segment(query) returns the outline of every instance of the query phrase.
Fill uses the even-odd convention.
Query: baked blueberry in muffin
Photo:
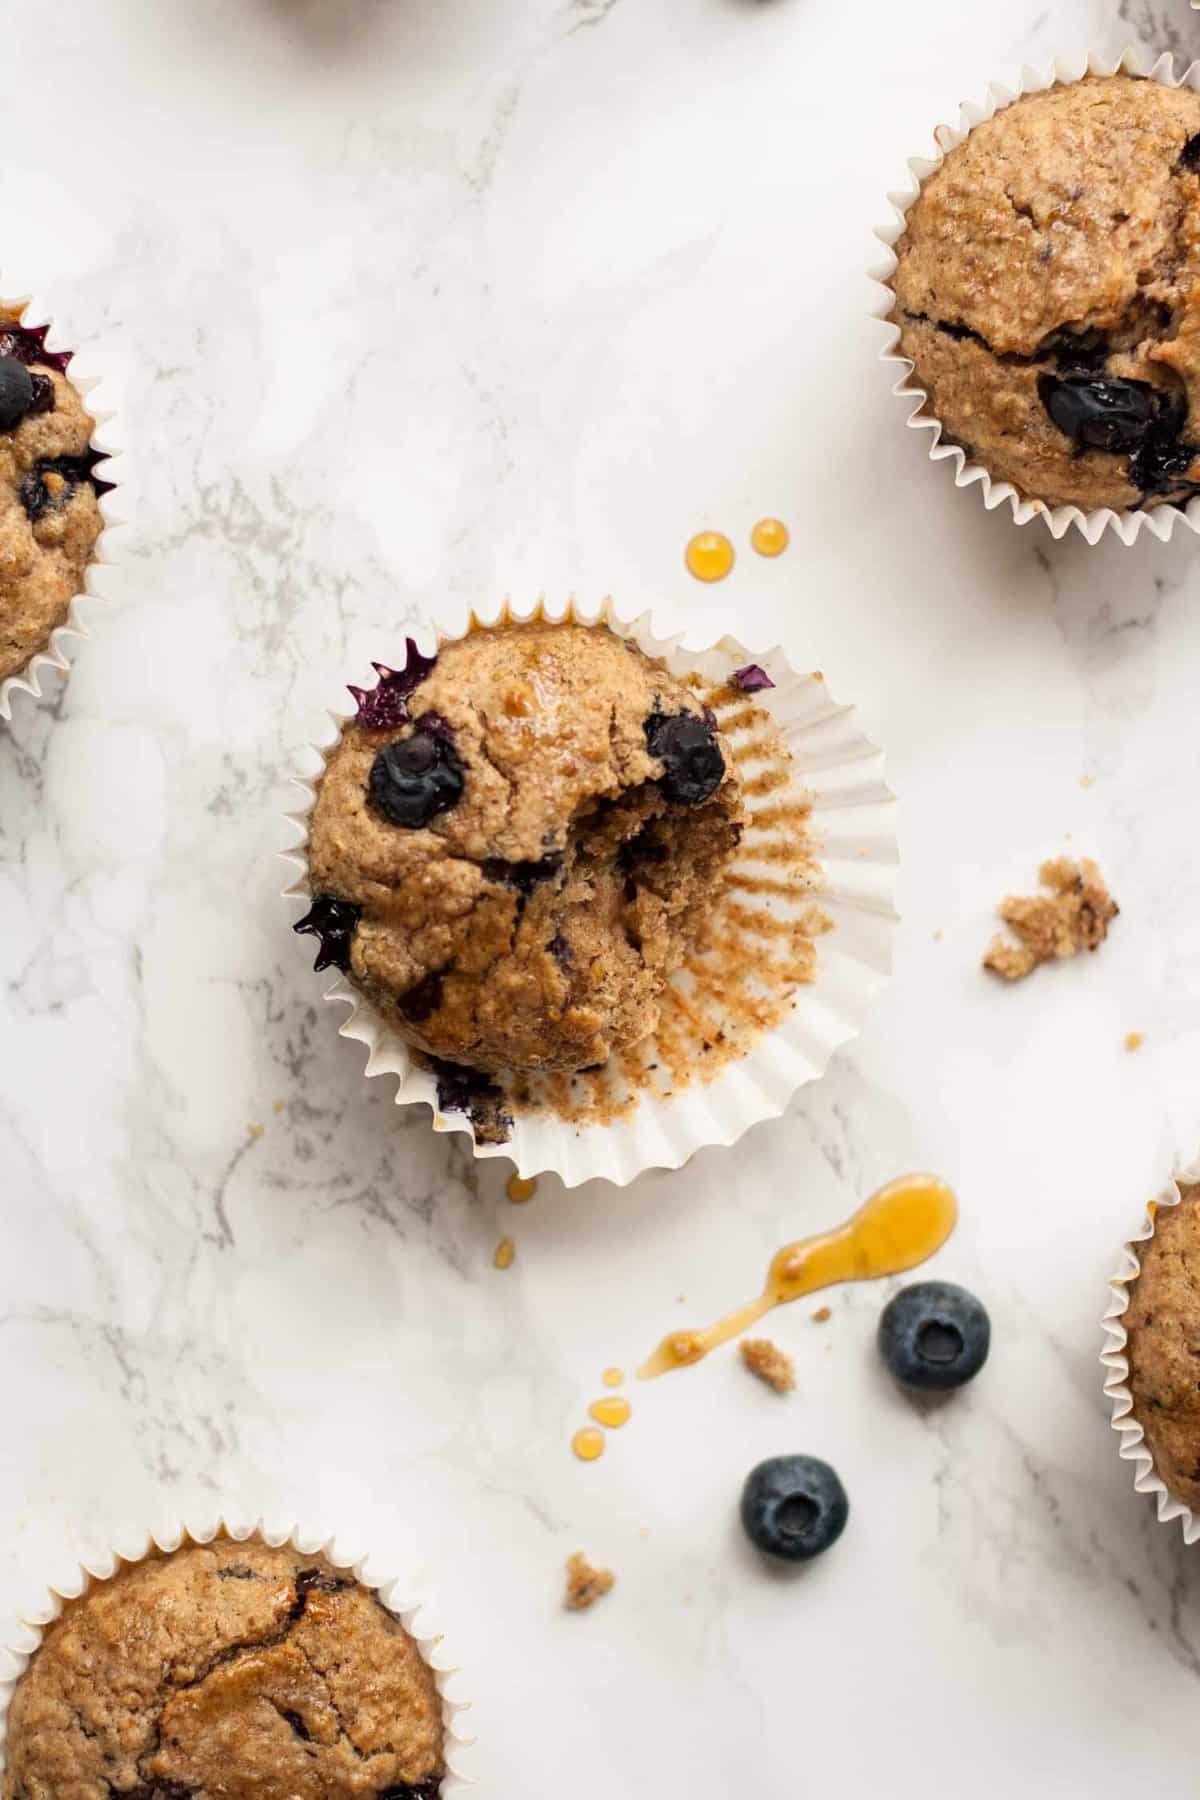
[[[103,524],[97,498],[110,487],[95,472],[103,458],[89,446],[95,424],[67,373],[70,353],[50,352],[45,347],[46,327],[24,327],[18,313],[0,311],[0,680],[18,674],[48,642],[54,630],[65,621],[72,598],[80,592]]]
[[[732,755],[706,708],[665,667],[605,627],[537,622],[479,630],[399,673],[382,670],[380,688],[356,696],[359,710],[328,757],[310,823],[308,858],[312,908],[296,928],[320,937],[319,965],[336,965],[416,1047],[441,1061],[448,1105],[465,1081],[462,1071],[583,1070],[654,1031],[663,984],[686,952],[705,909],[719,892],[741,829],[743,803]]]
[[[414,1640],[371,1590],[318,1554],[220,1538],[204,1548],[192,1545],[127,1566],[68,1605],[49,1627],[15,1690],[9,1716],[1,1800],[50,1800],[68,1796],[123,1796],[127,1800],[438,1800],[444,1772],[444,1725],[435,1678]]]
[[[973,129],[925,181],[897,242],[892,319],[900,328],[900,351],[914,363],[913,381],[929,395],[925,410],[942,422],[947,438],[1027,497],[1053,505],[1122,509],[1185,502],[1200,491],[1200,94],[1123,74],[1085,79],[1024,97]]]

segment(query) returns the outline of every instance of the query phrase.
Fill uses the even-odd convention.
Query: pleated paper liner
[[[20,670],[0,681],[0,721],[11,721],[14,697],[23,693],[39,700],[43,694],[43,679],[50,671],[67,672],[76,644],[89,635],[87,622],[99,600],[99,571],[115,562],[115,531],[123,522],[120,496],[112,490],[99,495],[98,504],[104,522],[85,573],[82,590],[71,598],[64,621],[52,630],[47,641]],[[70,368],[63,370],[84,400],[95,423],[89,447],[104,459],[96,473],[110,490],[128,488],[127,458],[119,452],[112,437],[113,412],[97,405],[101,379],[99,372],[89,372],[86,358],[58,344],[54,325],[30,327],[26,318],[45,319],[47,314],[39,302],[30,299],[0,300],[0,327],[20,323],[25,330],[44,331],[45,352],[50,360],[65,359]]]
[[[1114,58],[1094,53],[1058,58],[1045,68],[1022,67],[1015,87],[992,82],[982,103],[962,103],[958,126],[940,125],[934,132],[936,155],[908,159],[908,181],[887,196],[894,216],[874,234],[887,247],[887,259],[869,270],[882,291],[871,313],[888,327],[880,359],[896,373],[892,391],[906,404],[908,428],[929,433],[929,459],[953,462],[956,487],[977,487],[988,511],[1007,506],[1018,526],[1040,517],[1057,540],[1074,527],[1093,545],[1108,531],[1129,546],[1145,531],[1165,543],[1180,523],[1200,533],[1200,497],[1183,507],[1163,505],[1120,512],[1107,508],[1087,511],[1075,505],[1053,506],[1021,495],[1012,483],[994,478],[982,464],[971,460],[960,445],[944,439],[944,426],[928,408],[928,395],[914,380],[914,364],[899,351],[900,329],[888,319],[896,300],[891,284],[897,263],[893,247],[904,230],[907,214],[927,179],[974,128],[1024,96],[1083,79],[1088,74],[1108,76],[1120,71],[1171,86],[1186,85],[1200,92],[1200,63],[1193,63],[1179,76],[1169,53],[1154,57],[1141,47],[1131,46]]]
[[[1148,1204],[1141,1229],[1124,1245],[1120,1267],[1110,1283],[1110,1301],[1102,1323],[1107,1342],[1100,1359],[1105,1371],[1104,1391],[1112,1407],[1112,1427],[1119,1437],[1119,1456],[1132,1464],[1135,1491],[1154,1497],[1158,1519],[1166,1524],[1179,1520],[1185,1543],[1191,1546],[1200,1536],[1200,1519],[1189,1505],[1173,1496],[1155,1468],[1142,1426],[1133,1415],[1133,1396],[1129,1386],[1128,1339],[1124,1319],[1130,1300],[1130,1285],[1141,1272],[1141,1247],[1154,1236],[1158,1214],[1181,1203],[1181,1188],[1200,1184],[1200,1158],[1176,1173],[1161,1193]]]
[[[649,613],[625,622],[608,601],[591,612],[575,605],[520,614],[505,606],[474,630],[537,618],[606,626],[664,663],[715,711],[742,773],[749,815],[727,886],[691,956],[669,982],[658,1032],[597,1070],[578,1075],[511,1076],[475,1111],[477,1124],[447,1103],[459,1098],[439,1075],[345,979],[337,979],[326,997],[351,1009],[340,1033],[367,1047],[367,1074],[398,1076],[397,1104],[429,1104],[436,1128],[470,1134],[477,1156],[509,1156],[524,1177],[554,1170],[568,1186],[599,1177],[622,1185],[649,1168],[677,1168],[702,1146],[734,1143],[752,1124],[780,1114],[798,1088],[822,1074],[835,1050],[854,1036],[890,973],[897,921],[894,898],[898,861],[893,800],[885,782],[882,755],[860,731],[853,709],[835,703],[819,674],[794,670],[782,651],[756,652],[729,636],[702,650],[654,634]],[[325,759],[349,714],[339,713],[316,756],[302,812],[290,818],[301,840],[288,854],[298,874],[287,897],[305,895],[308,822]],[[734,672],[752,663],[764,668],[774,687],[748,693],[730,681]],[[493,1136],[498,1114],[504,1141],[483,1141]]]
[[[375,1572],[370,1556],[353,1556],[327,1534],[250,1516],[224,1515],[137,1532],[134,1539],[74,1565],[65,1576],[48,1584],[45,1603],[17,1620],[0,1642],[4,1666],[0,1671],[0,1774],[4,1769],[7,1716],[14,1694],[48,1627],[72,1604],[123,1569],[162,1552],[166,1554],[187,1545],[204,1546],[221,1537],[240,1544],[254,1538],[274,1547],[289,1545],[303,1555],[319,1554],[376,1593],[382,1605],[403,1625],[433,1674],[442,1703],[446,1773],[440,1788],[441,1800],[458,1800],[473,1784],[460,1768],[463,1754],[473,1740],[462,1731],[462,1719],[470,1703],[447,1692],[459,1672],[445,1660],[442,1635],[436,1630],[423,1605],[414,1605],[394,1576]]]

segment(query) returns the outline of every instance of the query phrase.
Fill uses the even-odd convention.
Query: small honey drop
[[[496,1246],[493,1257],[493,1266],[499,1270],[506,1270],[512,1266],[515,1256],[515,1245],[511,1237],[503,1237]]]
[[[579,1430],[572,1439],[572,1449],[578,1459],[587,1462],[594,1461],[603,1454],[605,1446],[603,1432],[590,1427]]]
[[[631,1415],[631,1406],[625,1398],[617,1396],[600,1399],[589,1406],[589,1416],[599,1424],[611,1429],[619,1429],[627,1423]]]
[[[610,1388],[617,1388],[623,1384],[625,1378],[623,1369],[615,1367],[609,1367],[604,1372],[603,1379],[606,1386]]]
[[[735,553],[731,541],[721,532],[705,531],[695,535],[688,543],[685,549],[685,563],[688,570],[695,578],[707,582],[715,582],[727,577],[734,565]]]
[[[774,518],[765,518],[755,523],[751,533],[751,546],[758,554],[770,558],[778,556],[789,546],[790,534],[786,525],[781,520]]]
[[[520,1204],[525,1203],[532,1199],[537,1189],[537,1180],[532,1178],[522,1178],[515,1173],[508,1180],[506,1187],[507,1198],[514,1204]]]

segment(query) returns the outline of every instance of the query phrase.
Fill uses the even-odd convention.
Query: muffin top
[[[731,751],[703,706],[664,666],[606,628],[538,622],[477,630],[428,661],[410,648],[409,668],[359,697],[359,711],[328,758],[310,823],[309,878],[314,907],[296,928],[322,937],[318,968],[335,962],[414,1044],[437,1058],[482,1071],[582,1069],[654,1031],[662,987],[719,889],[741,829],[742,799]]]
[[[1182,1188],[1180,1204],[1157,1209],[1153,1237],[1138,1247],[1141,1273],[1131,1285],[1129,1304],[1122,1321],[1128,1334],[1127,1353],[1133,1415],[1141,1426],[1158,1475],[1173,1495],[1192,1507],[1200,1507],[1200,1185]]]
[[[441,1707],[433,1675],[403,1627],[368,1590],[318,1555],[220,1539],[206,1547],[187,1547],[128,1566],[69,1606],[47,1632],[15,1691],[9,1715],[3,1800],[290,1800],[436,1800],[444,1767]]]
[[[66,619],[71,599],[83,589],[84,574],[103,526],[97,495],[107,487],[93,472],[102,458],[89,448],[94,425],[80,395],[65,373],[70,356],[45,350],[45,328],[22,327],[17,312],[0,309],[0,680],[20,672]]]
[[[1121,509],[1190,499],[1200,483],[1200,94],[1121,74],[1089,78],[1024,97],[974,129],[925,181],[897,242],[892,320],[900,327],[900,345],[948,438],[1025,495],[1048,503]]]

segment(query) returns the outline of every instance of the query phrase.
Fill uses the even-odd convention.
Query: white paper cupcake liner
[[[1142,1425],[1132,1416],[1133,1397],[1128,1384],[1127,1334],[1123,1319],[1130,1301],[1129,1285],[1140,1274],[1141,1262],[1138,1247],[1154,1236],[1158,1211],[1181,1203],[1181,1186],[1200,1185],[1200,1159],[1178,1171],[1164,1190],[1148,1205],[1142,1228],[1123,1246],[1121,1265],[1110,1284],[1110,1302],[1102,1324],[1108,1340],[1100,1358],[1105,1371],[1104,1391],[1112,1406],[1111,1428],[1120,1436],[1119,1456],[1134,1465],[1134,1490],[1154,1497],[1160,1522],[1180,1521],[1185,1543],[1190,1545],[1200,1539],[1200,1519],[1187,1504],[1174,1497],[1156,1471]]]
[[[745,698],[770,714],[771,726],[790,751],[790,784],[781,797],[811,805],[807,837],[820,869],[804,901],[827,915],[834,929],[818,939],[816,979],[795,989],[793,1010],[708,1083],[697,1081],[670,1095],[646,1090],[633,1112],[607,1122],[583,1123],[548,1112],[518,1113],[504,1144],[480,1143],[464,1114],[439,1110],[435,1078],[415,1061],[407,1042],[341,977],[325,997],[350,1011],[339,1032],[367,1048],[366,1075],[398,1077],[396,1104],[430,1106],[436,1130],[464,1133],[480,1157],[508,1157],[524,1178],[553,1171],[570,1187],[598,1177],[622,1186],[651,1168],[677,1168],[701,1147],[733,1144],[754,1124],[780,1115],[798,1089],[821,1075],[835,1051],[858,1033],[871,1004],[890,977],[898,918],[894,903],[898,865],[894,799],[885,781],[883,754],[862,734],[853,708],[836,704],[819,675],[796,672],[780,649],[756,653],[729,636],[705,649],[687,649],[680,637],[658,638],[647,614],[625,623],[607,601],[591,612],[572,604],[553,614],[540,607],[522,615],[505,607],[481,626],[534,617],[606,624],[682,676],[695,673],[716,684],[748,662],[763,666],[776,686]],[[296,872],[285,897],[306,896],[308,823],[326,756],[350,714],[330,713],[330,726],[303,779],[304,807],[287,819],[296,841],[284,856]],[[752,815],[738,856],[753,856],[754,827]]]
[[[1025,95],[1081,80],[1087,74],[1108,76],[1120,71],[1171,86],[1185,85],[1200,92],[1200,63],[1192,63],[1181,76],[1175,74],[1173,58],[1165,53],[1157,57],[1134,45],[1112,58],[1096,52],[1058,58],[1045,70],[1024,65],[1013,88],[992,82],[982,103],[962,103],[958,127],[940,125],[934,132],[936,155],[908,159],[909,180],[888,196],[894,219],[875,230],[875,236],[887,247],[888,258],[868,271],[882,290],[871,314],[888,328],[879,359],[897,371],[892,391],[906,403],[908,428],[930,433],[929,459],[954,462],[956,487],[977,486],[989,511],[1008,504],[1018,526],[1040,517],[1057,540],[1074,526],[1093,545],[1110,529],[1125,545],[1132,545],[1144,530],[1165,543],[1179,522],[1200,533],[1200,497],[1189,501],[1186,507],[1164,506],[1121,512],[1106,508],[1087,511],[1075,505],[1054,506],[1022,496],[1012,483],[994,478],[983,465],[970,459],[959,445],[944,441],[942,421],[923,411],[929,395],[913,382],[914,364],[897,350],[901,331],[888,318],[896,299],[890,283],[898,263],[893,248],[904,228],[906,216],[926,180],[974,128]]]
[[[51,671],[64,673],[69,669],[76,643],[89,637],[88,620],[100,598],[99,571],[114,564],[117,554],[116,531],[124,522],[123,496],[127,498],[129,483],[125,457],[111,437],[114,413],[103,404],[100,373],[90,371],[87,354],[76,351],[73,344],[60,342],[57,328],[50,322],[45,344],[49,352],[73,351],[67,377],[85,400],[95,424],[89,445],[107,459],[97,470],[98,478],[112,484],[112,490],[98,498],[103,525],[84,576],[83,589],[71,599],[65,621],[53,630],[46,644],[20,671],[0,682],[0,721],[11,722],[14,696],[25,693],[37,701],[43,697],[43,677]],[[37,297],[0,300],[0,307],[38,325],[52,317]]]
[[[370,1555],[354,1556],[330,1535],[249,1516],[221,1515],[139,1532],[133,1539],[73,1565],[63,1578],[49,1583],[44,1605],[21,1615],[0,1642],[6,1667],[0,1671],[0,1775],[4,1769],[7,1718],[13,1695],[48,1626],[63,1613],[64,1606],[115,1575],[121,1567],[138,1563],[158,1551],[169,1553],[188,1543],[204,1546],[221,1535],[240,1543],[256,1537],[273,1547],[287,1545],[306,1555],[323,1554],[329,1562],[377,1593],[383,1606],[402,1622],[433,1674],[442,1703],[446,1772],[441,1787],[442,1800],[456,1800],[474,1785],[459,1765],[472,1740],[460,1727],[470,1703],[446,1691],[460,1671],[444,1660],[443,1639],[427,1617],[424,1603],[414,1603],[395,1578],[375,1571]]]

